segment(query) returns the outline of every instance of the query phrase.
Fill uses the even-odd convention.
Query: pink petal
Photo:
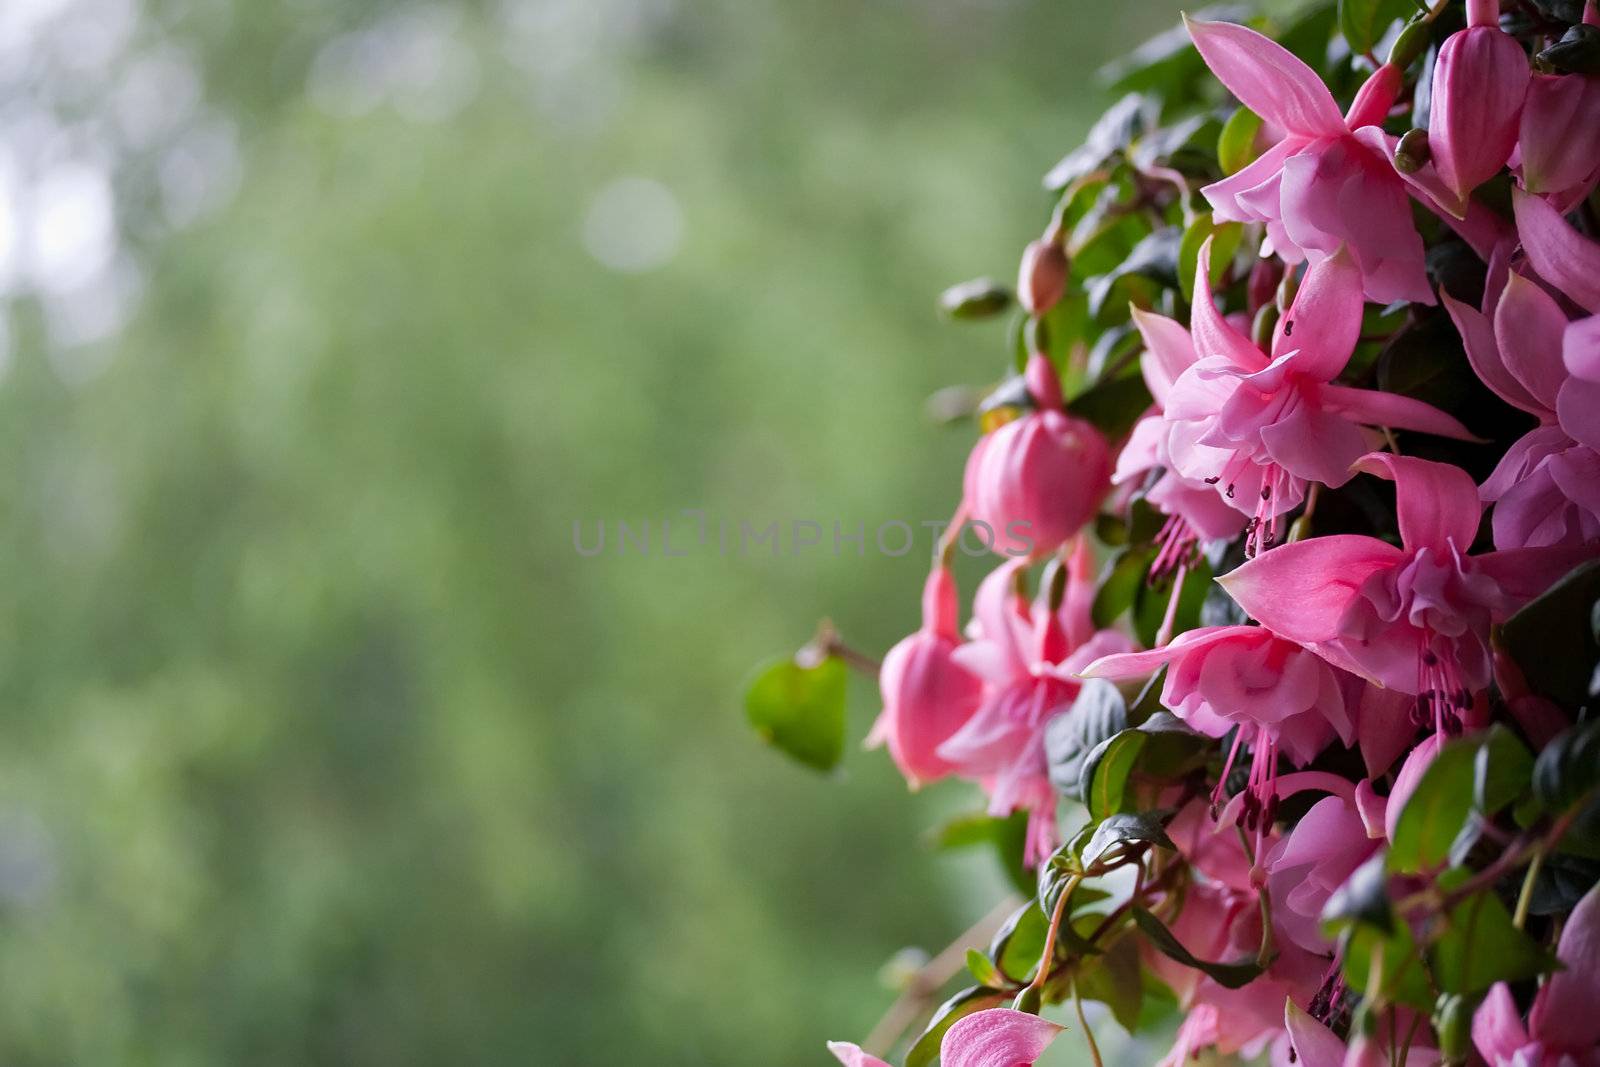
[[[1254,631],[1253,627],[1207,627],[1184,632],[1160,649],[1111,655],[1098,658],[1079,672],[1079,677],[1120,679],[1138,677],[1152,673],[1163,664],[1168,663],[1189,651],[1236,636],[1243,631]]]
[[[1538,285],[1513,272],[1508,278],[1495,312],[1494,331],[1502,363],[1546,411],[1555,410],[1557,394],[1567,375],[1561,356],[1568,319],[1555,300]]]
[[[1196,359],[1194,347],[1188,330],[1179,323],[1163,316],[1143,311],[1135,307],[1131,311],[1133,321],[1145,344],[1147,358],[1141,360],[1141,370],[1152,396],[1158,405],[1164,404],[1165,398],[1173,383]]]
[[[1600,245],[1578,234],[1553,207],[1541,199],[1513,188],[1513,203],[1517,225],[1523,248],[1534,268],[1543,279],[1554,285],[1581,307],[1591,312],[1600,312]]]
[[[1393,689],[1364,683],[1358,709],[1357,737],[1369,777],[1377,777],[1387,772],[1415,736],[1417,729],[1409,715],[1416,701],[1413,696]]]
[[[1563,343],[1563,355],[1565,367],[1569,373],[1579,378],[1594,382],[1600,382],[1600,314],[1569,324]]]
[[[1164,447],[1169,427],[1159,413],[1152,413],[1141,418],[1136,424],[1118,455],[1112,478],[1113,483],[1119,485],[1143,474],[1152,468],[1163,465]]]
[[[1415,791],[1425,772],[1437,756],[1444,739],[1442,734],[1434,733],[1410,752],[1398,771],[1386,805],[1386,835],[1392,843],[1400,817],[1407,802]]]
[[[1338,637],[1346,608],[1372,573],[1396,566],[1405,554],[1399,549],[1375,538],[1356,535],[1334,535],[1283,544],[1259,555],[1217,580],[1248,614],[1279,635],[1301,643],[1328,642]]]
[[[1556,409],[1560,425],[1571,436],[1596,451],[1600,451],[1600,383],[1579,378],[1569,378],[1558,394]]]
[[[1493,579],[1500,587],[1513,610],[1547,591],[1555,582],[1576,566],[1594,556],[1594,546],[1578,544],[1499,550],[1471,557],[1474,568]],[[1496,622],[1505,621],[1497,617]]]
[[[1291,350],[1299,350],[1296,370],[1320,381],[1331,381],[1343,370],[1353,351],[1360,334],[1364,306],[1361,271],[1347,248],[1342,246],[1336,253],[1308,267],[1292,306],[1277,326],[1272,345],[1273,356]]]
[[[1189,33],[1208,66],[1229,91],[1256,114],[1294,134],[1313,137],[1336,136],[1347,130],[1337,104],[1319,76],[1287,49],[1254,30],[1233,23],[1186,21]]]
[[[1197,261],[1191,318],[1191,326],[1194,355],[1200,359],[1223,357],[1237,367],[1253,371],[1266,366],[1268,360],[1254,344],[1231,326],[1216,308],[1209,281],[1212,238],[1208,237],[1201,247]]]
[[[1475,538],[1482,511],[1476,484],[1465,471],[1452,465],[1375,451],[1363,459],[1360,466],[1363,471],[1395,481],[1400,532],[1403,545],[1411,552],[1427,547],[1442,550],[1451,544],[1464,553]]]
[[[1290,1000],[1285,1001],[1285,1026],[1298,1061],[1306,1067],[1342,1067],[1347,1048],[1327,1027],[1299,1008]]]
[[[1485,315],[1441,292],[1441,300],[1453,320],[1462,339],[1469,362],[1480,379],[1492,390],[1509,404],[1546,420],[1551,416],[1552,410],[1539,403],[1504,365],[1492,321]]]
[[[1216,221],[1252,222],[1277,220],[1277,191],[1285,161],[1304,146],[1303,139],[1289,138],[1279,142],[1237,173],[1202,188],[1201,192],[1213,207]]]
[[[1460,205],[1476,187],[1501,171],[1516,144],[1520,115],[1530,75],[1528,56],[1519,43],[1495,26],[1471,26],[1450,36],[1438,52],[1433,74],[1429,142],[1434,165]]]
[[[1361,429],[1349,420],[1310,402],[1302,402],[1285,418],[1261,428],[1260,437],[1269,455],[1281,466],[1295,476],[1333,487],[1344,485],[1352,476],[1351,467],[1371,446]]]
[[[1585,183],[1600,165],[1600,123],[1593,119],[1600,110],[1600,80],[1584,76],[1535,75],[1529,84],[1521,118],[1519,140],[1523,186],[1531,194],[1557,193]]]
[[[1507,983],[1501,982],[1495,984],[1474,1014],[1471,1029],[1473,1042],[1480,1054],[1493,1067],[1513,1062],[1517,1052],[1529,1044],[1529,1038]]]
[[[971,1014],[957,1021],[946,1033],[941,1043],[940,1060],[943,1067],[1030,1067],[1064,1028],[1038,1016],[1007,1008],[992,1008]]]
[[[1562,931],[1556,954],[1566,969],[1554,973],[1536,996],[1529,1015],[1529,1030],[1536,1040],[1569,1049],[1592,1049],[1600,1040],[1600,1012],[1595,1009],[1600,1000],[1600,886],[1589,890],[1573,911]]]
[[[827,1042],[827,1049],[846,1067],[892,1067],[886,1061],[867,1053],[855,1044],[844,1042]]]
[[[1397,394],[1336,385],[1324,385],[1321,391],[1323,403],[1330,410],[1344,415],[1361,424],[1416,431],[1463,440],[1480,440],[1452,416],[1424,402]]]

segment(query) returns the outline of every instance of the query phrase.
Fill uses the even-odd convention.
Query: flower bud
[[[897,766],[913,788],[951,773],[951,765],[936,755],[938,747],[964,725],[976,710],[982,697],[982,680],[954,662],[953,652],[959,647],[959,611],[954,580],[947,567],[939,565],[930,573],[923,591],[923,621],[920,630],[897,643],[884,658],[879,679],[884,707],[868,739],[868,745],[886,744]]]
[[[1529,85],[1519,131],[1520,175],[1525,191],[1551,198],[1559,211],[1566,211],[1589,191],[1600,171],[1600,79],[1576,75],[1559,76],[1535,75]]]
[[[1033,1015],[1038,1015],[1041,1009],[1042,999],[1038,988],[1030,985],[1024,988],[1015,998],[1012,1005],[1013,1010]]]
[[[1031,315],[1042,315],[1049,311],[1064,295],[1070,274],[1070,263],[1064,250],[1057,241],[1041,238],[1030,243],[1025,250],[1021,262],[1017,287],[1019,300]]]
[[[1600,25],[1590,22],[1586,11],[1585,22],[1570,28],[1557,43],[1538,53],[1538,59],[1550,69],[1567,74],[1600,75]]]
[[[1092,518],[1109,486],[1111,459],[1106,441],[1092,425],[1061,410],[1054,370],[1043,356],[1030,358],[1028,383],[1038,407],[980,439],[969,456],[964,475],[964,490],[969,520],[987,525],[994,551],[1011,556],[1046,553],[1060,546]]]
[[[1403,71],[1425,52],[1431,40],[1433,25],[1431,20],[1418,15],[1404,27],[1392,46],[1387,60],[1388,64]]]
[[[1400,138],[1396,146],[1394,157],[1394,166],[1403,174],[1414,174],[1421,170],[1431,159],[1431,152],[1427,130],[1412,129]]]
[[[1457,198],[1455,204],[1445,206],[1462,215],[1468,198],[1475,188],[1499,172],[1508,160],[1516,144],[1521,112],[1530,76],[1529,60],[1518,41],[1498,28],[1498,0],[1468,0],[1468,26],[1449,37],[1440,49],[1433,72],[1429,138],[1430,155],[1442,184]]]

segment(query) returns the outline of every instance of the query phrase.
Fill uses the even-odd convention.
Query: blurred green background
[[[933,426],[922,403],[940,385],[991,381],[1005,358],[998,327],[941,324],[932,299],[944,285],[985,272],[1005,279],[1049,210],[1038,180],[1106,105],[1091,72],[1176,18],[1177,4],[1034,0],[569,0],[417,5],[306,0],[5,0],[0,9],[0,512],[0,1063],[33,1064],[818,1064],[825,1038],[861,1038],[892,998],[877,972],[903,946],[938,950],[1003,892],[986,856],[932,852],[926,830],[977,801],[961,784],[909,797],[885,755],[856,750],[877,707],[874,687],[853,681],[850,754],[832,781],[766,750],[744,725],[737,694],[752,663],[800,645],[822,614],[875,655],[914,626],[928,540],[899,560],[815,548],[799,555],[578,556],[572,523],[660,520],[700,507],[715,521],[917,522],[950,514],[970,431]]]

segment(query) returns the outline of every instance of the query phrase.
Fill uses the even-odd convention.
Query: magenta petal
[[[1501,359],[1506,368],[1545,410],[1555,410],[1558,390],[1568,374],[1562,359],[1563,341],[1568,319],[1555,300],[1538,285],[1513,272],[1508,278],[1495,312],[1494,331]]]
[[[1216,308],[1209,280],[1212,239],[1208,237],[1201,247],[1197,263],[1191,315],[1191,331],[1194,355],[1201,360],[1221,356],[1239,368],[1252,371],[1265,367],[1268,361],[1264,354],[1249,340],[1232,327]]]
[[[1064,1028],[1035,1015],[1007,1008],[993,1008],[974,1013],[959,1020],[947,1031],[941,1043],[940,1060],[943,1067],[1030,1067]]]
[[[1201,192],[1213,207],[1216,221],[1252,222],[1257,221],[1277,221],[1276,190],[1285,161],[1303,146],[1303,139],[1289,138],[1279,142],[1238,172],[1202,188]]]
[[[1364,305],[1361,272],[1347,247],[1341,247],[1335,254],[1310,265],[1289,312],[1276,327],[1272,347],[1272,355],[1298,349],[1297,370],[1319,381],[1329,382],[1342,371],[1349,360],[1360,334]],[[1295,325],[1301,327],[1298,333],[1292,332]]]
[[[1242,631],[1258,632],[1249,627],[1206,627],[1184,632],[1161,648],[1147,651],[1122,653],[1100,657],[1078,672],[1079,677],[1121,679],[1147,675],[1184,653],[1237,635]]]
[[[1292,475],[1332,487],[1344,485],[1352,476],[1351,467],[1371,446],[1362,430],[1348,419],[1308,402],[1302,402],[1285,418],[1260,429],[1261,440],[1271,458]]]
[[[1322,386],[1322,399],[1326,407],[1364,425],[1410,430],[1463,440],[1479,440],[1468,429],[1452,416],[1424,402],[1397,394],[1335,385]]]
[[[1293,1049],[1299,1062],[1306,1067],[1342,1067],[1347,1048],[1327,1027],[1294,1004],[1292,1000],[1285,1000],[1285,1026]]]
[[[1307,65],[1282,46],[1252,29],[1231,23],[1185,20],[1190,35],[1209,68],[1229,91],[1256,114],[1293,134],[1313,137],[1336,136],[1347,130],[1338,106],[1322,79]]]
[[[1357,737],[1369,777],[1376,778],[1386,773],[1415,736],[1418,729],[1409,716],[1416,700],[1414,696],[1392,689],[1366,684],[1363,688],[1358,707]]]
[[[1163,404],[1172,384],[1196,359],[1194,347],[1188,330],[1179,323],[1167,317],[1143,311],[1135,307],[1131,311],[1133,321],[1145,344],[1147,358],[1141,361],[1141,369],[1152,396],[1158,405]]]
[[[1568,326],[1563,342],[1563,356],[1565,367],[1570,374],[1578,378],[1593,382],[1600,383],[1600,314],[1573,323]]]
[[[1432,109],[1428,125],[1431,156],[1442,179],[1460,204],[1479,185],[1501,171],[1516,144],[1520,115],[1530,75],[1528,57],[1520,43],[1494,26],[1471,26],[1450,36],[1438,52],[1432,80]]]
[[[1600,886],[1589,890],[1573,911],[1562,931],[1556,954],[1565,968],[1551,976],[1535,998],[1529,1017],[1529,1030],[1536,1040],[1567,1049],[1592,1049],[1600,1040],[1600,1012],[1595,1009],[1600,1000]]]
[[[1494,580],[1500,587],[1508,604],[1514,608],[1542,594],[1574,567],[1594,556],[1594,547],[1580,544],[1499,550],[1471,557],[1474,568]]]
[[[1513,189],[1513,202],[1518,229],[1524,251],[1540,276],[1588,311],[1600,313],[1600,245],[1578,234],[1553,207],[1540,198]]]
[[[828,1042],[827,1049],[846,1067],[892,1067],[887,1062],[866,1052],[853,1043],[841,1042]]]
[[[1558,394],[1557,411],[1559,423],[1567,433],[1593,450],[1600,451],[1600,382],[1570,377]]]
[[[1334,535],[1283,544],[1259,555],[1217,580],[1249,615],[1280,636],[1302,643],[1325,643],[1340,636],[1340,625],[1347,607],[1372,573],[1396,566],[1404,556],[1401,550],[1375,538],[1356,535]]]
[[[1411,551],[1427,548],[1442,550],[1451,544],[1464,554],[1476,536],[1482,509],[1476,484],[1465,471],[1452,465],[1375,451],[1363,459],[1360,466],[1363,471],[1395,481],[1400,533],[1404,546]]]
[[[1528,1035],[1507,984],[1502,982],[1494,985],[1474,1014],[1471,1029],[1473,1042],[1481,1056],[1491,1065],[1500,1065],[1513,1062],[1516,1053],[1529,1044]]]
[[[1501,398],[1513,406],[1547,420],[1553,412],[1538,401],[1504,365],[1492,321],[1476,309],[1455,300],[1446,293],[1441,293],[1442,302],[1453,320],[1462,339],[1469,362],[1480,379]]]
[[[1523,187],[1532,194],[1555,194],[1586,183],[1600,166],[1600,123],[1594,120],[1600,112],[1600,79],[1580,76],[1535,75],[1529,84],[1520,123],[1519,146]]]

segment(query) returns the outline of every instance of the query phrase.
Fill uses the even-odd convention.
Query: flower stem
[[[1029,987],[1041,990],[1049,976],[1053,961],[1055,944],[1058,930],[1064,916],[1067,902],[1084,876],[1075,873],[1066,882],[1058,899],[1052,913],[1038,970]]]
[[[1075,979],[1072,984],[1072,997],[1077,1018],[1084,1033],[1092,1061],[1094,1067],[1104,1067],[1100,1051],[1092,1030],[1087,1023],[1077,983]]]
[[[1531,903],[1532,894],[1546,856],[1546,849],[1541,845],[1534,853],[1523,882],[1517,901],[1513,918],[1513,925],[1520,930],[1524,927]]]

